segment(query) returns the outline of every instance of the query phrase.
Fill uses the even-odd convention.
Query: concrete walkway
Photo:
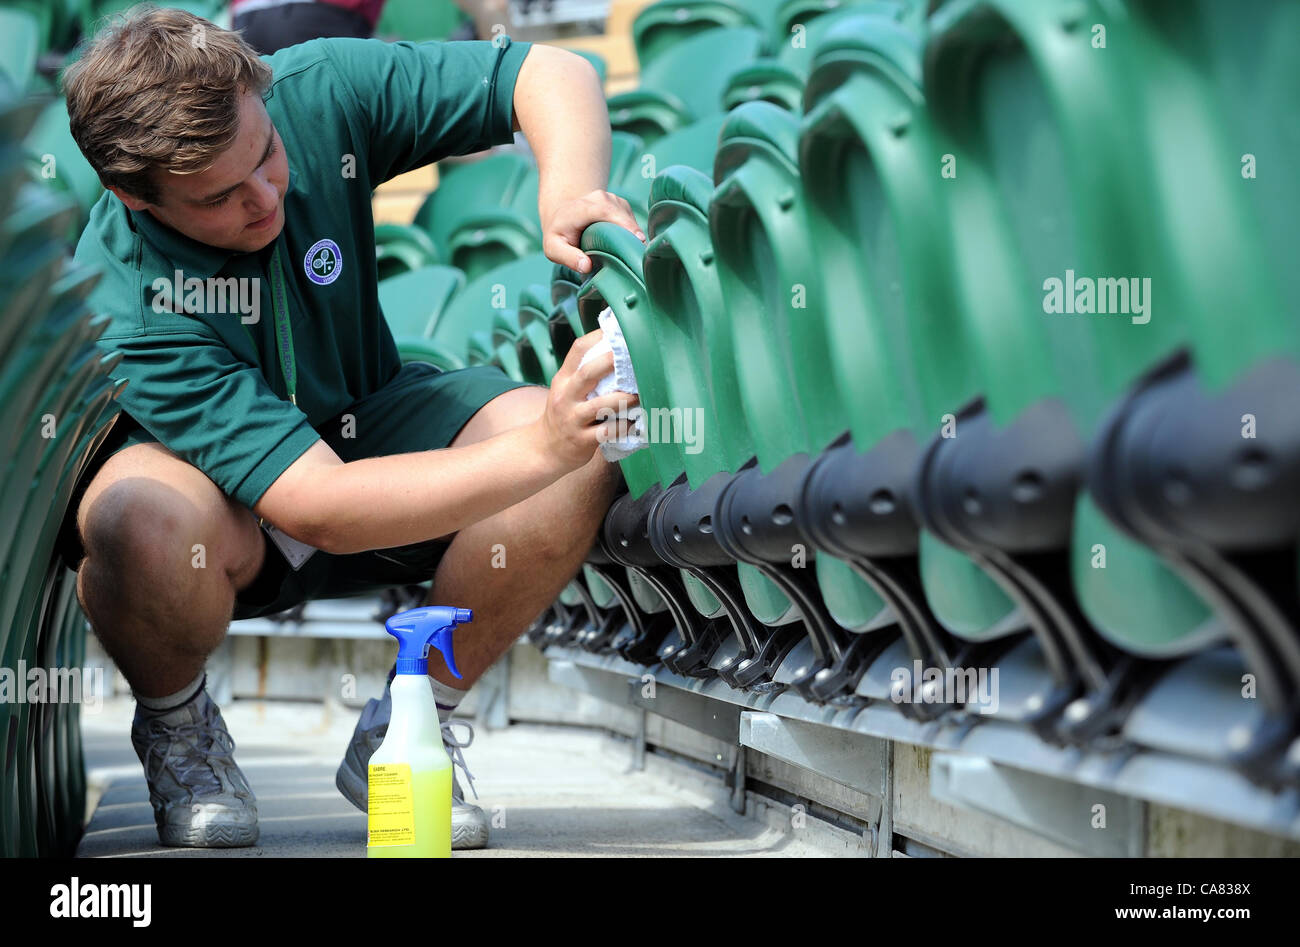
[[[485,812],[495,821],[490,849],[455,853],[456,857],[797,856],[824,854],[822,850],[732,812],[712,793],[691,789],[695,777],[667,778],[662,764],[643,772],[628,772],[629,751],[594,730],[520,723],[499,731],[477,730],[474,743],[465,753]],[[100,713],[82,717],[94,813],[77,853],[85,857],[254,857],[259,856],[364,857],[367,819],[334,788],[334,776],[358,714],[316,703],[239,700],[221,709],[236,743],[236,757],[258,799],[261,836],[256,847],[225,850],[168,849],[158,844],[142,770],[128,738],[134,703],[127,697],[105,701]]]

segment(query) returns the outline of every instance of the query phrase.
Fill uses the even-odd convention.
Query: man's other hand
[[[579,367],[584,354],[603,337],[599,329],[579,337],[571,347],[563,364],[552,379],[546,409],[536,423],[540,430],[545,452],[561,461],[569,469],[576,469],[590,461],[601,442],[616,439],[619,425],[618,414],[639,404],[639,395],[616,391],[587,400],[587,396],[601,379],[613,371],[614,363],[612,352],[591,360],[585,366]]]
[[[560,203],[543,222],[543,250],[549,259],[585,275],[591,271],[591,261],[580,249],[581,236],[587,227],[596,222],[603,221],[614,223],[632,232],[643,242],[645,237],[627,201],[605,190],[594,190],[580,197]]]

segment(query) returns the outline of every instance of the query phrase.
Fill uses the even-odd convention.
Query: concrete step
[[[484,808],[493,824],[490,849],[455,853],[455,857],[797,856],[844,853],[843,839],[826,848],[816,839],[796,838],[781,829],[779,819],[738,816],[725,805],[726,794],[716,777],[699,775],[686,766],[657,759],[643,772],[629,772],[630,748],[596,729],[538,724],[518,724],[496,731],[479,730],[465,754]],[[236,756],[258,798],[261,836],[257,847],[223,850],[173,849],[158,844],[143,773],[128,739],[134,704],[129,698],[113,698],[84,720],[85,749],[94,809],[77,854],[82,857],[365,857],[366,818],[337,792],[333,779],[358,713],[321,703],[238,700],[221,709],[236,744]]]

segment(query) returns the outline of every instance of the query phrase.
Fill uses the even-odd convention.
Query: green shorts
[[[324,424],[322,437],[343,461],[445,448],[479,409],[503,392],[530,385],[512,380],[495,366],[479,366],[444,372],[424,362],[406,363],[388,385],[342,412],[338,418]],[[237,594],[233,618],[237,620],[277,613],[314,599],[343,597],[430,580],[449,544],[433,540],[407,546],[342,555],[317,551],[295,572],[266,533],[262,531],[267,553],[262,568],[252,584]],[[101,452],[102,459],[128,446],[157,440],[132,422],[124,436],[114,436]],[[356,422],[346,428],[341,422],[343,414],[352,414]],[[345,429],[356,436],[343,438]]]

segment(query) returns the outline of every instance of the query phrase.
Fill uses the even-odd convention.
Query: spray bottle
[[[418,608],[396,614],[386,621],[386,631],[398,639],[399,649],[395,676],[390,686],[392,712],[385,738],[368,763],[368,857],[451,857],[452,763],[444,748],[438,710],[427,674],[428,647],[437,647],[454,677],[461,677],[454,660],[452,634],[456,625],[472,621],[470,609],[437,606]]]

